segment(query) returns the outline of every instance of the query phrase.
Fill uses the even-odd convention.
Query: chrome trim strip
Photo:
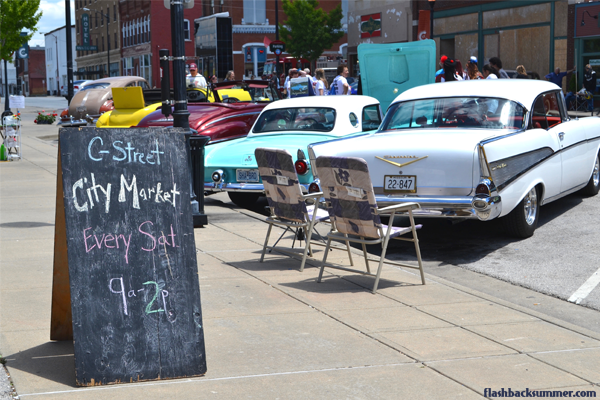
[[[204,182],[204,190],[208,192],[247,192],[264,193],[264,187],[262,183],[221,183],[217,183],[210,181],[212,182]],[[303,192],[308,193],[308,185],[300,183]]]
[[[587,185],[588,182],[585,182],[585,183],[578,185],[574,187],[549,198],[544,199],[540,205],[544,205],[558,199],[575,192],[583,188]]]
[[[82,126],[86,126],[88,125],[88,121],[84,119],[80,119],[78,120],[72,120],[66,121],[64,122],[60,121],[57,123],[57,127],[59,125],[63,127],[73,127],[73,126],[77,127]]]
[[[249,113],[244,113],[232,115],[220,118],[209,122],[202,127],[205,128],[215,123],[225,120],[233,118],[245,116],[254,115],[260,114],[260,112],[247,112]]]

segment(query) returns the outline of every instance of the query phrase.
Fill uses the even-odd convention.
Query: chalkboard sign
[[[190,202],[190,183],[184,132],[181,128],[124,129],[62,128],[59,135],[59,184],[55,254],[55,279],[53,290],[52,336],[64,338],[69,335],[63,324],[71,317],[65,311],[65,296],[61,291],[68,277],[69,283],[77,385],[92,385],[197,376],[206,373],[206,363],[194,235]],[[66,247],[67,271],[63,268],[65,252],[60,250],[62,243]],[[60,228],[62,218],[65,226],[63,234]]]

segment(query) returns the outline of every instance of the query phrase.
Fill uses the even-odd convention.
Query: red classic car
[[[214,102],[192,103],[188,105],[190,128],[197,131],[199,135],[210,136],[211,143],[227,139],[246,136],[263,108],[271,102],[280,98],[278,91],[270,81],[235,81],[219,83],[213,86]],[[135,126],[140,127],[173,126],[173,121],[172,115],[165,117],[159,109],[148,114]]]

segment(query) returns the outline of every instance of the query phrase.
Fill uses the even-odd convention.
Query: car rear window
[[[81,90],[98,89],[105,89],[109,87],[110,85],[110,83],[104,82],[102,83],[92,83],[88,84],[81,89]]]
[[[335,124],[336,116],[335,110],[330,108],[288,108],[284,109],[276,109],[263,112],[259,117],[253,129],[253,133],[279,132],[294,131],[292,132],[306,131],[329,132],[333,130]]]
[[[388,111],[381,126],[380,131],[421,128],[457,128],[514,129],[521,129],[524,125],[524,110],[522,106],[515,102],[504,99],[481,97],[455,97],[453,98],[423,99],[403,102],[392,105]]]

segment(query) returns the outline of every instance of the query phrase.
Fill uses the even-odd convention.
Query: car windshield
[[[218,86],[213,90],[217,91],[221,99],[230,99],[227,102],[249,101],[254,102],[270,102],[277,98],[268,82],[263,83],[237,82],[231,84],[231,85]]]
[[[466,128],[507,129],[521,129],[524,125],[524,108],[515,102],[504,99],[481,97],[455,97],[451,98],[425,99],[409,101],[393,104],[388,111],[381,126],[380,131],[421,128],[451,128],[455,127]]]
[[[334,129],[336,113],[334,109],[328,108],[287,108],[285,109],[276,109],[263,112],[258,119],[253,129],[253,133],[280,132],[292,131],[295,132],[302,130],[322,132],[329,132]]]
[[[107,82],[103,82],[101,83],[92,83],[88,84],[81,89],[81,90],[98,89],[104,89],[109,87],[110,85],[111,84]]]

